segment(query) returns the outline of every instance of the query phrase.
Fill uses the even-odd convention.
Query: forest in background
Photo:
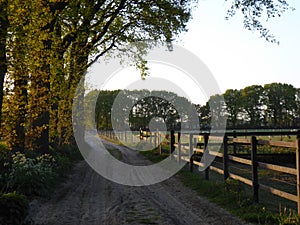
[[[300,89],[288,84],[278,83],[271,83],[263,86],[259,85],[248,86],[240,90],[234,89],[230,89],[221,95],[215,95],[210,97],[206,104],[202,105],[190,103],[185,97],[180,97],[174,93],[165,91],[131,90],[118,90],[108,91],[110,90],[99,91],[95,90],[90,92],[86,95],[85,107],[88,112],[90,110],[89,99],[93,98],[98,94],[95,110],[96,129],[101,130],[112,130],[112,108],[114,108],[114,101],[120,93],[128,99],[121,102],[125,103],[118,110],[128,112],[127,122],[132,130],[136,130],[147,127],[152,118],[160,118],[161,122],[165,123],[168,130],[175,129],[181,129],[181,119],[188,120],[188,114],[184,115],[178,111],[185,113],[189,105],[194,106],[197,112],[199,120],[199,127],[202,129],[209,129],[211,121],[212,115],[216,117],[221,116],[227,116],[227,129],[234,129],[269,128],[271,129],[288,128],[300,128]],[[175,98],[177,102],[176,107],[172,102]],[[183,129],[195,129],[192,123],[189,128]],[[87,123],[86,126],[91,128],[91,123]],[[149,97],[143,98],[140,97],[145,95]],[[176,108],[177,105],[182,109]]]

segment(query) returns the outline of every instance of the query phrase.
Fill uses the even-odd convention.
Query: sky
[[[241,89],[247,86],[256,84],[263,85],[269,83],[278,82],[291,84],[300,89],[300,1],[293,0],[288,3],[297,10],[285,13],[280,17],[267,22],[265,25],[275,36],[280,43],[279,45],[270,43],[264,39],[259,37],[259,34],[244,29],[241,15],[237,15],[229,20],[225,20],[226,12],[229,7],[225,0],[200,0],[198,6],[193,12],[193,17],[187,26],[188,31],[180,35],[175,44],[185,48],[197,56],[209,69],[216,80],[219,88],[216,92],[224,92],[228,89]],[[93,87],[103,89],[118,89],[138,87],[147,87],[147,81],[160,77],[162,77],[167,80],[172,80],[173,84],[168,85],[167,82],[163,82],[160,88],[165,90],[174,91],[172,86],[181,87],[184,96],[188,97],[192,102],[203,104],[209,97],[193,81],[181,71],[171,68],[166,65],[158,65],[154,63],[150,64],[150,77],[146,78],[146,82],[141,82],[140,77],[140,73],[132,67],[127,67],[113,74],[109,79],[104,82],[99,83],[98,77],[100,72],[96,62],[89,71],[88,78]]]

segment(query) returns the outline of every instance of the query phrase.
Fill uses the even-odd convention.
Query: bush
[[[10,153],[7,149],[6,145],[2,142],[0,142],[0,193],[4,191],[7,185],[6,184],[6,178],[8,173],[10,169],[11,159]]]
[[[77,161],[83,159],[81,154],[78,148],[74,146],[70,145],[64,145],[60,147],[60,148],[53,152],[56,157],[58,155],[67,157],[70,161]]]
[[[7,185],[10,190],[15,190],[19,192],[28,196],[36,195],[39,196],[46,195],[48,192],[52,183],[57,175],[53,170],[53,167],[55,163],[55,159],[51,156],[49,154],[45,154],[33,159],[32,158],[28,158],[23,154],[18,152],[12,155],[12,162],[11,169],[8,175],[7,180]]]
[[[61,154],[57,154],[55,157],[56,161],[56,165],[55,170],[58,174],[62,175],[63,174],[67,171],[69,171],[72,167],[72,163],[70,159],[66,156]]]
[[[26,217],[28,213],[29,205],[29,203],[27,199],[24,195],[17,194],[16,192],[11,192],[13,193],[2,194],[0,197],[0,224],[11,225],[15,225],[22,224]]]

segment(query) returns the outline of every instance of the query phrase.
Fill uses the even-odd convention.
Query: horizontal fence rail
[[[259,190],[263,190],[286,199],[296,202],[298,206],[298,214],[300,214],[300,147],[299,145],[300,131],[296,130],[290,131],[275,131],[269,132],[265,131],[237,132],[225,132],[224,137],[216,136],[217,132],[211,134],[207,132],[190,134],[186,133],[184,134],[189,135],[189,146],[184,145],[184,147],[180,144],[180,140],[175,143],[175,132],[170,132],[171,140],[170,153],[172,153],[176,148],[175,157],[178,160],[184,160],[190,164],[190,171],[193,172],[193,167],[195,166],[204,167],[203,163],[196,161],[193,157],[194,155],[203,154],[209,154],[223,160],[222,161],[223,169],[212,165],[208,166],[205,170],[205,178],[209,180],[209,170],[216,172],[224,176],[224,181],[229,178],[237,180],[252,187],[253,202],[259,202],[259,198],[258,196]],[[261,145],[273,147],[294,148],[296,153],[295,155],[296,159],[296,168],[292,168],[280,165],[277,165],[258,161],[257,156],[257,146],[263,146]],[[258,169],[265,169],[288,174],[296,176],[297,184],[297,195],[292,194],[258,182]],[[251,179],[229,172],[230,164],[229,162],[233,162],[245,165],[250,166],[252,175]],[[284,141],[262,140],[257,139],[258,136],[279,136],[282,135],[297,135],[296,141],[289,141],[291,142]],[[240,157],[236,155],[236,149],[237,145],[250,145],[251,151],[251,155],[250,159]],[[212,146],[214,146],[214,141],[222,142],[223,149],[223,153],[209,150],[208,143]],[[187,150],[192,149],[192,156],[190,153],[190,157],[183,157],[183,151]],[[233,154],[228,155],[228,145],[234,145]],[[197,148],[195,143],[198,139],[204,142],[197,145],[202,148]],[[177,136],[182,136],[182,134],[177,134]],[[252,138],[245,138],[250,136]]]
[[[205,178],[209,180],[209,170],[222,174],[225,182],[229,178],[236,180],[251,186],[252,190],[253,202],[259,202],[259,190],[263,190],[286,199],[296,202],[298,207],[298,214],[300,214],[300,130],[279,130],[263,131],[259,130],[255,131],[235,131],[217,132],[211,133],[206,131],[196,132],[176,132],[172,130],[170,132],[128,131],[99,131],[99,135],[105,136],[113,140],[133,141],[136,140],[146,140],[158,147],[160,154],[162,153],[161,143],[168,138],[170,155],[172,155],[171,159],[188,162],[190,170],[193,173],[194,166],[205,167],[205,165],[195,160],[195,155],[209,154],[216,157],[222,165],[222,169],[213,165],[209,165],[205,170]],[[265,146],[287,148],[291,148],[295,149],[295,168],[258,161],[257,146]],[[297,194],[292,194],[264,184],[259,183],[258,169],[265,169],[288,174],[296,176],[296,180]],[[240,175],[229,172],[232,162],[248,166],[251,168],[251,178],[247,178]],[[296,136],[296,141],[283,141],[263,140],[257,138],[261,136]],[[237,145],[247,145],[251,153],[249,158],[241,157],[237,154]],[[214,146],[219,147],[222,145],[223,152],[211,150]],[[228,155],[228,146],[233,146],[233,153]]]

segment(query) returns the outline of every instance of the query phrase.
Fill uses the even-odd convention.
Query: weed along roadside
[[[224,138],[220,139],[217,135],[209,134],[207,138],[200,134],[178,134],[174,132],[167,134],[168,138],[163,141],[158,147],[151,151],[139,152],[152,161],[157,162],[169,156],[170,152],[175,151],[173,160],[184,160],[189,164],[177,174],[183,184],[195,190],[199,195],[207,197],[211,201],[223,207],[233,214],[248,222],[259,224],[299,224],[298,208],[299,210],[297,183],[299,179],[297,157],[298,159],[299,141],[299,131],[295,130],[291,131],[283,131],[262,132],[257,131],[239,132],[227,132]],[[209,151],[217,157],[207,169],[202,172],[197,171],[201,165],[200,161],[204,152],[204,146],[210,141],[211,148],[221,142],[222,147],[219,152]],[[178,144],[178,136],[181,138]]]
[[[77,148],[69,146],[65,146],[57,150],[52,150],[47,154],[39,154],[33,151],[27,151],[25,154],[20,152],[12,153],[6,149],[6,145],[3,143],[0,144],[0,159],[5,167],[1,168],[0,179],[1,194],[0,197],[0,224],[3,225],[31,224],[29,218],[27,218],[29,209],[29,203],[36,198],[48,198],[56,187],[65,179],[67,174],[76,162],[83,159],[82,158],[79,151]]]

